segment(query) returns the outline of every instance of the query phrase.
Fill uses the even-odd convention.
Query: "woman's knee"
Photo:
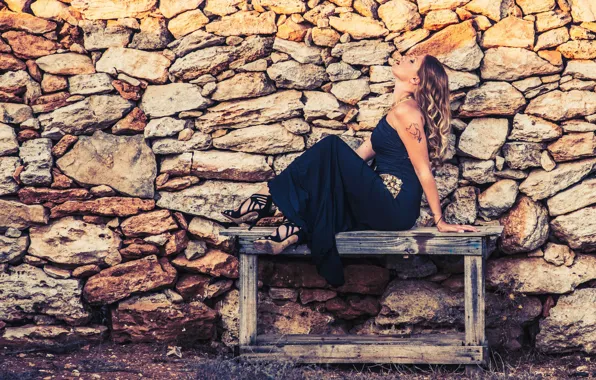
[[[332,143],[342,139],[337,135],[331,134],[324,136],[323,141],[324,141],[328,143]]]

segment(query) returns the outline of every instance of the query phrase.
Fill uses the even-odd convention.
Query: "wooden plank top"
[[[464,333],[450,333],[448,334],[434,333],[432,334],[424,334],[404,336],[400,335],[374,335],[370,334],[362,335],[357,335],[349,334],[343,335],[339,334],[335,335],[307,334],[288,334],[284,335],[268,334],[258,335],[256,339],[256,345],[309,345],[332,344],[392,344],[415,345],[461,346],[465,344],[465,338]]]
[[[383,231],[375,230],[353,231],[347,231],[336,234],[336,239],[348,238],[349,239],[385,238],[408,237],[480,237],[499,235],[502,233],[504,226],[475,226],[481,231],[477,232],[439,232],[436,227],[421,227],[408,230],[398,231]],[[255,227],[250,231],[245,227],[228,227],[230,228],[220,230],[220,234],[226,236],[239,236],[250,239],[255,239],[262,236],[271,234],[277,227]]]

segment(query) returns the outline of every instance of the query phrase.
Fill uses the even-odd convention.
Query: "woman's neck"
[[[409,96],[413,97],[413,93],[400,86],[399,83],[396,83],[393,93],[394,98],[393,99],[395,103]]]

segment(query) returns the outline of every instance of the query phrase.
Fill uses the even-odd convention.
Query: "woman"
[[[431,167],[441,165],[446,152],[450,130],[450,113],[448,77],[441,63],[431,55],[404,56],[392,65],[392,73],[395,78],[394,105],[379,122],[369,138],[355,151],[336,135],[328,135],[301,154],[284,170],[248,199],[243,202],[237,210],[225,210],[222,214],[237,223],[249,221],[256,216],[250,228],[262,217],[272,215],[274,203],[284,215],[284,223],[271,235],[255,240],[255,247],[276,255],[292,244],[307,243],[318,271],[333,287],[344,284],[343,268],[335,244],[335,234],[342,231],[367,230],[406,230],[412,228],[420,214],[422,191],[426,194],[437,228],[441,232],[479,231],[473,226],[446,223],[442,214],[439,197]],[[374,169],[366,163],[374,157],[377,164]]]

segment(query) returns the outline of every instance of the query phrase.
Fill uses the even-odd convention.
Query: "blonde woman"
[[[234,210],[226,210],[221,213],[235,223],[252,221],[251,229],[259,219],[274,214],[273,205],[277,206],[286,218],[272,235],[255,240],[255,247],[276,255],[290,245],[306,242],[319,273],[334,287],[344,284],[343,268],[335,244],[335,234],[342,231],[367,230],[406,230],[412,228],[420,214],[422,194],[425,193],[438,230],[442,232],[479,231],[475,226],[446,223],[443,217],[436,185],[432,172],[434,168],[442,164],[446,152],[450,130],[450,113],[448,79],[444,66],[432,55],[403,56],[392,65],[392,73],[395,78],[394,105],[378,123],[370,137],[355,151],[335,134],[324,137],[294,160],[289,166]],[[375,166],[366,163],[374,158]]]

